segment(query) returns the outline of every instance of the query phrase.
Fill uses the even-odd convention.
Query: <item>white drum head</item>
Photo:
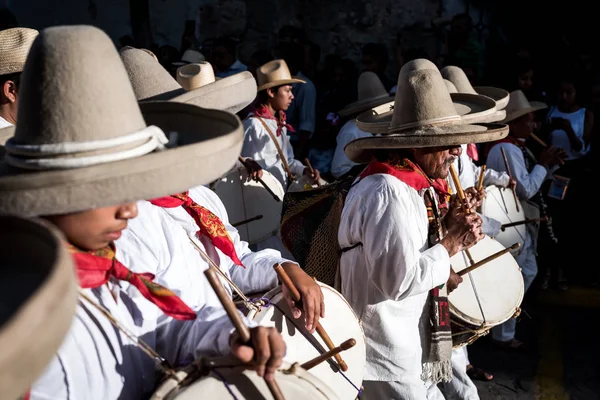
[[[345,341],[351,338],[356,340],[355,346],[339,354],[348,366],[348,370],[344,373],[338,369],[335,360],[323,362],[309,371],[312,375],[319,377],[325,384],[334,389],[341,400],[355,400],[362,384],[366,359],[366,343],[363,331],[358,319],[350,306],[339,292],[327,285],[319,283],[323,291],[325,307],[325,318],[320,319],[321,324],[330,337],[334,345],[338,346]],[[276,327],[283,337],[287,346],[286,360],[290,362],[297,362],[301,364],[316,357],[329,350],[317,333],[311,334],[304,327],[304,319],[295,320],[281,292],[281,288],[277,288],[262,296],[271,300],[271,306],[264,308],[254,316],[253,320],[263,326]]]
[[[230,223],[235,226],[236,224],[262,215],[262,218],[236,226],[242,239],[250,244],[255,244],[278,233],[281,217],[284,191],[279,181],[268,171],[264,170],[262,180],[282,201],[276,201],[270,193],[258,182],[252,180],[248,182],[248,175],[245,168],[235,170],[214,183],[213,189],[222,201],[227,211]]]
[[[488,186],[486,189],[486,197],[481,206],[481,214],[487,217],[495,219],[504,224],[522,221],[526,218],[523,208],[520,203],[518,210],[511,190],[506,188],[500,188],[496,186]],[[499,233],[495,239],[507,248],[518,242],[522,246],[512,252],[518,255],[522,249],[526,235],[526,225],[522,224],[513,227],[509,227]]]
[[[463,276],[463,282],[449,296],[450,311],[460,319],[473,325],[479,326],[485,323],[486,326],[495,326],[511,318],[523,300],[524,292],[523,278],[518,265],[513,255],[507,253],[478,268],[469,274]],[[487,237],[469,249],[474,262],[477,262],[504,249],[503,245],[494,239]],[[454,271],[458,272],[471,265],[465,253],[461,252],[453,256],[450,260]],[[479,304],[483,310],[483,317]]]
[[[305,175],[302,176],[294,180],[290,185],[287,192],[297,192],[301,191],[308,190],[319,187],[319,185],[315,184],[311,184],[312,179]],[[325,180],[319,179],[320,185],[323,186],[329,184]]]

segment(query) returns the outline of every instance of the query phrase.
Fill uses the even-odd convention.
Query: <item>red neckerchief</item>
[[[80,286],[84,288],[97,288],[108,282],[111,277],[128,282],[139,290],[142,295],[157,306],[167,315],[179,320],[192,320],[196,319],[196,313],[190,308],[174,293],[168,289],[152,281],[155,275],[147,273],[134,273],[116,259],[114,245],[95,251],[85,252],[68,243],[68,248],[76,263],[76,271]]]
[[[427,176],[421,168],[406,158],[396,160],[392,160],[384,163],[374,160],[367,166],[360,175],[361,179],[367,176],[380,173],[392,175],[418,191],[431,187],[433,187],[438,196],[439,208],[448,208],[449,186],[446,180],[442,179],[433,180]]]
[[[475,143],[469,143],[471,144],[467,144],[467,155],[474,161],[478,161],[479,157],[478,156],[478,152],[477,147]]]
[[[203,235],[209,238],[214,246],[226,255],[237,265],[245,267],[237,256],[233,242],[226,229],[222,221],[213,213],[209,210],[195,203],[188,193],[188,192],[178,194],[150,200],[150,203],[163,208],[173,208],[182,206],[186,211],[194,220],[200,229],[197,233],[198,237]]]
[[[295,132],[295,129],[290,125],[286,123],[286,116],[285,112],[281,110],[277,112],[277,118],[274,116],[266,105],[257,105],[252,112],[255,116],[265,119],[275,120],[277,123],[277,133],[276,131],[277,137],[281,135],[283,127],[286,127],[289,132]]]

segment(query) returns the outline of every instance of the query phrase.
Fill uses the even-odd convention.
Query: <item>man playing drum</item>
[[[465,124],[457,112],[437,67],[427,60],[419,59],[405,64],[399,74],[394,110],[381,113],[369,111],[356,118],[361,130],[381,135],[354,140],[346,148],[347,157],[356,162],[370,162],[348,194],[342,214],[338,238],[343,252],[340,264],[341,285],[342,291],[362,321],[367,341],[367,365],[364,384],[366,396],[384,399],[406,399],[443,398],[436,384],[452,378],[451,358],[452,348],[447,292],[458,285],[458,275],[451,273],[450,257],[483,239],[480,217],[475,214],[465,214],[463,205],[456,201],[448,204],[447,178],[450,166],[460,153],[460,144],[496,140],[507,135],[506,126],[487,127],[480,125]]]
[[[130,227],[124,233],[123,242],[126,252],[136,253],[137,242],[147,242],[149,237],[163,236],[151,245],[146,246],[154,255],[153,260],[160,260],[161,252],[169,253],[171,259],[177,258],[180,263],[195,264],[195,270],[187,272],[203,280],[202,273],[208,266],[206,261],[194,248],[201,248],[232,282],[245,294],[249,294],[269,291],[279,284],[273,265],[281,264],[302,295],[306,329],[313,331],[320,317],[324,316],[323,294],[316,282],[301,269],[296,263],[282,257],[279,251],[269,248],[254,253],[240,237],[237,229],[231,225],[224,204],[213,191],[203,186],[197,186],[185,192],[171,196],[138,202],[140,209],[159,208],[161,215],[155,215],[156,210],[149,210],[130,223]],[[197,88],[185,94],[187,101],[199,106],[216,109],[236,111],[246,106],[253,100],[256,87],[254,79],[248,71]],[[169,86],[178,85],[164,68],[150,56],[146,50],[129,48],[119,52],[144,112],[147,99],[168,95]],[[179,287],[182,283],[179,276],[172,274],[168,267],[175,262],[161,263],[150,259],[140,265],[156,275],[156,281],[169,287]],[[171,131],[172,119],[160,119],[145,115],[146,119],[165,131]],[[296,318],[300,317],[301,311],[295,305],[288,290],[284,289],[286,299]],[[185,300],[195,304],[195,288],[180,291]],[[181,241],[172,239],[181,236],[181,228],[190,239]],[[145,257],[141,254],[130,259],[137,266],[136,258]],[[180,102],[177,97],[170,102]],[[164,221],[164,216],[168,217],[170,221]]]
[[[161,347],[183,349],[171,363],[182,363],[186,355],[231,354],[245,362],[255,359],[259,374],[271,379],[285,352],[285,345],[276,330],[259,327],[251,329],[253,348],[231,335],[232,325],[222,309],[209,304],[213,317],[210,321],[197,318],[199,311],[191,309],[172,291],[154,282],[152,274],[136,273],[127,267],[115,242],[138,212],[135,200],[144,197],[151,198],[210,181],[233,165],[242,141],[241,123],[232,115],[221,111],[201,109],[190,105],[157,102],[153,111],[167,118],[179,120],[181,130],[198,140],[180,148],[160,151],[167,139],[159,127],[146,125],[114,45],[106,34],[94,27],[48,27],[34,42],[24,70],[19,114],[28,124],[18,124],[13,137],[6,143],[6,153],[0,176],[0,210],[5,213],[27,217],[39,216],[57,226],[67,239],[65,244],[74,258],[80,286],[80,300],[72,326],[61,347],[31,391],[32,399],[89,399],[146,398],[156,385],[155,356],[147,357]],[[157,321],[165,315],[181,323],[180,329],[162,330]],[[212,138],[209,149],[203,140],[207,135]],[[143,335],[146,347],[134,336]],[[197,291],[206,293],[199,282]]]
[[[530,104],[521,90],[517,90],[510,93],[510,99],[507,108],[507,117],[501,122],[509,124],[510,132],[506,138],[490,145],[486,163],[489,167],[499,171],[505,171],[509,169],[517,182],[516,189],[516,194],[524,208],[526,218],[539,217],[540,212],[545,212],[545,205],[539,191],[544,181],[550,177],[553,169],[557,168],[562,159],[560,150],[550,146],[542,150],[537,159],[525,146],[525,141],[531,134],[535,125],[533,112],[545,108],[546,104]],[[525,291],[529,288],[537,273],[538,269],[536,257],[537,235],[537,226],[528,223],[525,240],[521,251],[516,258],[523,275]],[[496,344],[504,348],[520,350],[525,348],[523,343],[515,338],[516,319],[512,318],[501,325],[492,329],[492,337]]]

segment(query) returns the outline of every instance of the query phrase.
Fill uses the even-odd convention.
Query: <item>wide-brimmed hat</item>
[[[176,72],[176,80],[186,91],[190,91],[215,82],[217,80],[215,76],[213,68],[211,64],[207,62],[203,62],[199,63],[194,63],[185,65],[178,68]]]
[[[282,59],[276,59],[278,60],[273,60],[257,68],[256,74],[256,78],[258,85],[257,91],[261,91],[269,88],[296,83],[306,83],[306,81],[297,77],[292,77],[286,62]]]
[[[221,176],[234,165],[243,145],[243,131],[240,119],[229,112],[205,109],[187,104],[165,102],[142,115],[125,70],[111,39],[102,30],[89,26],[66,26],[46,28],[33,44],[22,77],[19,107],[19,122],[16,127],[4,128],[15,135],[6,142],[4,159],[0,166],[0,212],[25,216],[65,214],[181,192],[198,185],[205,184]],[[193,143],[173,149],[162,149],[167,137],[158,126],[148,126],[144,119],[151,120],[153,111],[163,119],[169,113],[179,134],[194,139]]]
[[[358,100],[345,106],[345,107],[338,112],[339,115],[344,117],[359,113],[382,104],[389,102],[394,99],[390,95],[377,75],[370,71],[365,71],[359,76],[358,83]]]
[[[38,35],[38,31],[34,29],[18,27],[0,31],[0,75],[4,75],[22,72],[31,46],[33,42]]]
[[[346,155],[354,162],[369,162],[373,151],[381,149],[446,146],[492,141],[505,137],[508,133],[508,126],[498,124],[468,124],[460,115],[450,94],[437,67],[426,59],[418,59],[406,63],[399,73],[397,90],[394,102],[385,104],[360,114],[356,119],[357,125],[361,130],[379,135],[371,137],[361,138],[349,143],[345,148]],[[495,112],[495,102],[483,96],[473,96],[481,108],[480,112]]]
[[[77,283],[72,259],[63,243],[64,239],[58,230],[47,223],[10,216],[0,216],[0,266],[2,273],[0,296],[0,384],[2,390],[2,398],[15,399],[24,394],[43,372],[62,343],[73,321],[77,300]]]
[[[459,93],[480,94],[492,98],[496,103],[497,110],[502,110],[507,106],[509,94],[506,90],[499,88],[488,86],[479,86],[473,87],[463,69],[456,66],[446,66],[440,70],[443,77],[454,85]]]
[[[138,101],[161,100],[192,104],[201,107],[228,111],[236,113],[251,103],[256,98],[256,82],[252,74],[246,71],[224,78],[190,91],[186,91],[171,75],[168,71],[144,50],[129,47],[121,50],[120,54],[135,94]]]
[[[182,56],[181,60],[173,62],[172,65],[176,67],[192,63],[200,63],[205,61],[206,59],[204,55],[200,51],[192,49],[187,49]]]
[[[454,93],[458,93],[458,91],[455,85],[450,81],[446,79],[444,79],[444,82],[448,91],[450,94]]]
[[[520,90],[516,90],[512,92],[511,91],[508,104],[506,108],[506,117],[501,123],[508,123],[516,119],[525,115],[542,109],[546,109],[548,107],[545,103],[533,101],[529,102],[524,93]]]

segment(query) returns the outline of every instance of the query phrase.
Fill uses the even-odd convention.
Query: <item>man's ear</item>
[[[2,89],[2,93],[3,97],[9,101],[11,103],[13,103],[17,101],[17,88],[15,82],[11,80],[7,80],[3,85]]]
[[[270,98],[274,98],[276,95],[276,93],[274,89],[273,88],[270,88],[266,89],[267,94],[269,97]]]

